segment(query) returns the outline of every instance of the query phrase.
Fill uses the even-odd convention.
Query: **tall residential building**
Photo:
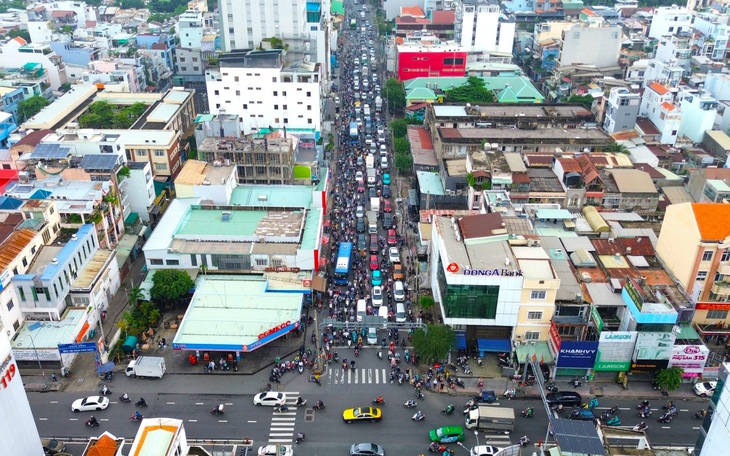
[[[579,65],[594,65],[599,68],[617,66],[623,38],[621,26],[600,24],[596,25],[586,25],[582,23],[563,31],[563,33],[558,66]],[[594,52],[599,48],[602,52]]]
[[[702,456],[710,456],[718,454],[723,454],[727,450],[728,442],[730,442],[730,390],[727,386],[730,379],[730,363],[724,363],[720,367],[717,387],[708,405],[708,413],[700,428],[700,435],[695,447],[695,454]]]
[[[613,133],[633,129],[635,125],[641,102],[641,96],[637,93],[633,93],[627,89],[622,87],[616,87],[611,89],[608,99],[604,122],[603,126],[607,133]]]
[[[648,33],[648,37],[658,39],[666,35],[672,35],[684,32],[689,32],[692,25],[692,16],[686,8],[674,5],[655,8],[650,28]]]
[[[240,129],[245,135],[263,128],[293,128],[319,131],[321,122],[321,109],[320,96],[322,88],[321,64],[308,61],[285,63],[284,50],[253,51],[247,50],[224,54],[219,57],[219,66],[206,71],[206,86],[211,114],[235,114],[240,120]]]
[[[303,36],[305,32],[307,4],[307,0],[293,0],[289,2],[263,2],[247,0],[240,1],[226,0],[220,0],[219,7],[222,36],[222,46],[225,51],[230,51],[234,49],[252,49],[258,47],[262,39],[274,37],[286,40],[289,36]]]
[[[502,52],[511,54],[512,50],[515,32],[515,22],[502,14],[499,2],[495,0],[460,0],[453,3],[456,14],[454,40],[469,52]]]

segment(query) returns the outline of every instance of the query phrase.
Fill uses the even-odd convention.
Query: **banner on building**
[[[594,367],[595,371],[606,371],[623,372],[628,371],[630,367],[638,333],[626,331],[603,331],[600,336],[596,361]]]
[[[668,332],[640,332],[637,337],[633,358],[634,361],[643,360],[669,360],[672,355],[672,350],[674,343],[676,337],[674,333]]]
[[[598,349],[598,341],[562,341],[559,350],[556,366],[559,368],[579,368],[590,369],[594,367],[596,357]]]
[[[703,345],[675,345],[672,349],[672,354],[667,367],[677,367],[683,369],[683,377],[688,378],[697,377],[703,374],[704,370],[709,354],[709,349]]]
[[[667,368],[669,360],[648,360],[638,359],[631,364],[630,371],[635,374],[650,374],[655,375],[660,371]]]

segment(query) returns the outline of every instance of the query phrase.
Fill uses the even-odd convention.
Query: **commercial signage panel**
[[[559,368],[581,368],[590,369],[594,367],[596,357],[598,349],[598,341],[562,341],[560,348],[556,365]]]
[[[605,331],[601,333],[599,341],[598,352],[594,369],[598,371],[627,371],[630,366],[638,333],[625,331]]]
[[[658,360],[642,359],[638,359],[632,363],[630,369],[632,373],[641,374],[656,374],[660,371],[667,368],[669,360]]]
[[[554,357],[557,358],[561,344],[561,338],[555,323],[551,321],[550,325],[549,334],[549,347],[550,347]]]
[[[677,367],[683,369],[685,378],[696,377],[703,373],[709,354],[709,350],[703,345],[675,345],[672,350],[672,354],[668,364],[669,367]]]
[[[634,351],[633,360],[670,360],[674,343],[676,337],[674,333],[668,332],[643,332],[638,334]]]
[[[730,303],[710,302],[697,302],[695,309],[698,310],[730,310]]]

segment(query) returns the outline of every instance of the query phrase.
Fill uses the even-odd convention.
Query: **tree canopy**
[[[408,124],[405,119],[397,119],[390,122],[390,127],[392,131],[394,138],[405,138],[407,134],[407,128]]]
[[[413,335],[413,343],[414,349],[420,356],[423,361],[430,364],[444,359],[453,346],[456,339],[456,335],[450,326],[442,325],[434,325],[428,324],[426,333],[423,329],[416,330]]]
[[[566,101],[567,103],[571,103],[587,105],[591,106],[594,100],[593,96],[589,95],[571,95]]]
[[[130,335],[138,336],[151,327],[155,327],[161,316],[160,311],[154,303],[148,301],[144,301],[138,305],[133,306],[122,314],[122,318],[117,324]]]
[[[144,103],[139,102],[135,103],[130,106],[117,110],[110,103],[103,101],[98,101],[93,103],[89,107],[88,112],[79,117],[79,123],[82,128],[113,128],[126,129],[132,126],[137,119],[146,111],[147,107]]]
[[[663,369],[657,374],[656,381],[660,388],[662,388],[668,392],[673,391],[679,388],[682,383],[682,379],[683,369],[676,367],[670,367],[672,368]]]
[[[405,90],[402,83],[395,78],[390,78],[386,81],[384,89],[385,97],[387,101],[390,112],[396,111],[400,112],[405,106],[406,101],[405,94]]]
[[[151,298],[154,300],[159,300],[174,301],[186,295],[194,286],[194,282],[184,270],[169,269],[156,270],[152,278],[153,286],[150,291]]]
[[[486,88],[484,80],[478,77],[473,76],[468,78],[465,85],[446,91],[446,101],[451,102],[474,103],[492,103],[496,101],[495,95],[491,90]]]
[[[19,102],[17,106],[17,114],[18,122],[22,123],[36,114],[49,104],[49,101],[45,98],[41,96],[34,96]]]

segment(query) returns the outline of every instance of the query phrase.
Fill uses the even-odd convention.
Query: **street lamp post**
[[[41,363],[37,349],[35,345],[34,340],[31,334],[31,332],[41,327],[41,323],[36,322],[28,326],[29,331],[28,335],[31,341],[39,368],[41,371],[45,387],[48,385],[47,379]]]

